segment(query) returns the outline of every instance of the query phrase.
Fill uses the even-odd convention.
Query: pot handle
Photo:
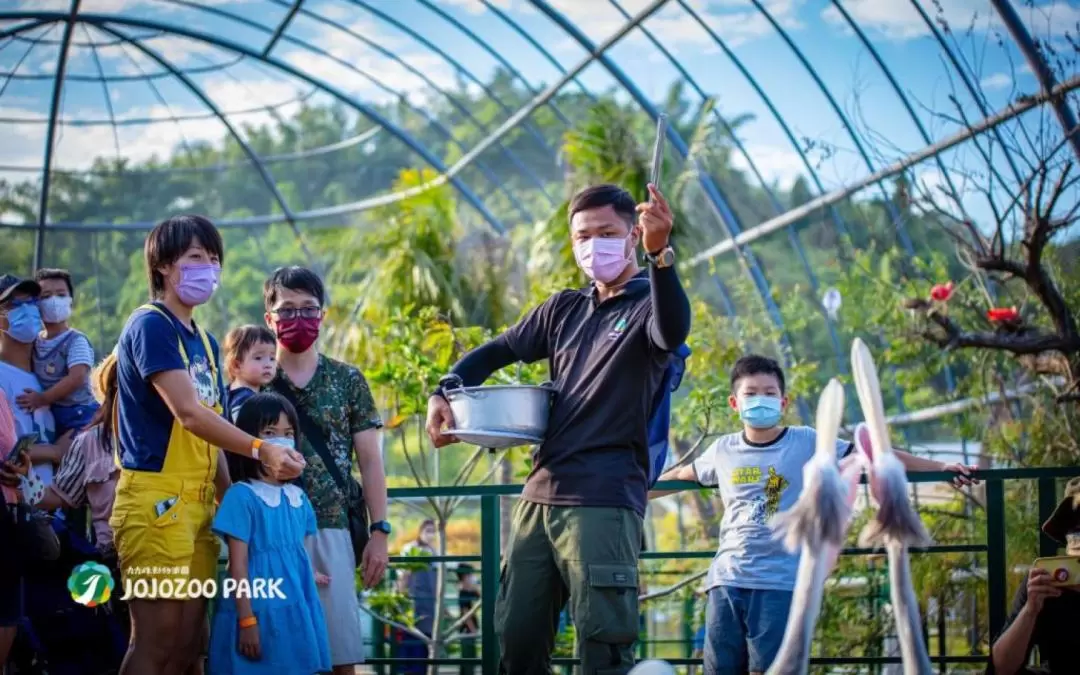
[[[464,388],[464,385],[461,377],[454,373],[450,373],[439,380],[440,385],[444,391],[451,391]]]

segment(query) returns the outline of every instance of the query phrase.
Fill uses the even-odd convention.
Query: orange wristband
[[[248,616],[250,617],[239,618],[238,624],[241,629],[256,626],[258,622],[255,616]]]
[[[260,460],[260,450],[263,444],[263,440],[260,438],[255,438],[252,443],[251,448],[252,454],[252,458],[256,460]]]

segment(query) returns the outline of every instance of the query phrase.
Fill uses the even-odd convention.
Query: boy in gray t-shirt
[[[707,576],[706,634],[704,651],[705,675],[736,673],[764,673],[776,656],[783,638],[795,583],[799,556],[788,553],[781,542],[775,539],[768,524],[772,516],[795,505],[803,486],[803,466],[815,453],[816,431],[809,427],[782,427],[781,422],[787,403],[784,372],[775,360],[751,354],[740,359],[732,369],[729,405],[739,412],[745,430],[719,438],[691,464],[668,471],[660,480],[697,481],[700,485],[717,488],[724,507],[718,549]],[[958,482],[967,483],[970,468],[921,458],[899,451],[894,452],[909,471],[956,471]],[[852,451],[851,442],[837,441],[837,456],[840,461]],[[652,499],[671,492],[650,492]]]

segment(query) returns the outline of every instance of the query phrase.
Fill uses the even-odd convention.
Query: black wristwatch
[[[440,379],[437,388],[432,392],[431,396],[438,396],[446,399],[446,392],[447,388],[454,389],[461,388],[463,385],[461,378],[457,375],[453,374],[448,374]]]
[[[647,261],[657,268],[662,269],[673,266],[675,259],[674,249],[669,245],[663,248],[659,251],[655,253],[646,253],[645,257]]]
[[[379,532],[389,537],[392,531],[391,525],[388,521],[382,520],[371,523],[369,527],[369,533],[372,534]]]

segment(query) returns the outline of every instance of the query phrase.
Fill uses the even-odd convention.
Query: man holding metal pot
[[[513,674],[549,673],[559,614],[569,600],[584,674],[628,672],[634,664],[632,648],[638,634],[638,564],[650,469],[647,429],[652,405],[674,351],[682,345],[690,330],[690,305],[676,273],[670,241],[672,211],[656,186],[649,184],[650,201],[639,204],[622,188],[612,185],[592,186],[575,195],[569,205],[570,232],[576,261],[592,282],[588,287],[557,292],[498,337],[465,355],[449,375],[467,387],[479,385],[497,370],[517,362],[531,363],[548,358],[555,393],[545,439],[534,452],[532,469],[514,511],[510,539],[506,547],[495,618],[501,646],[501,672]],[[427,431],[436,448],[455,442],[452,411],[441,387],[429,399]],[[648,264],[648,272],[640,270],[634,252],[640,242]]]

